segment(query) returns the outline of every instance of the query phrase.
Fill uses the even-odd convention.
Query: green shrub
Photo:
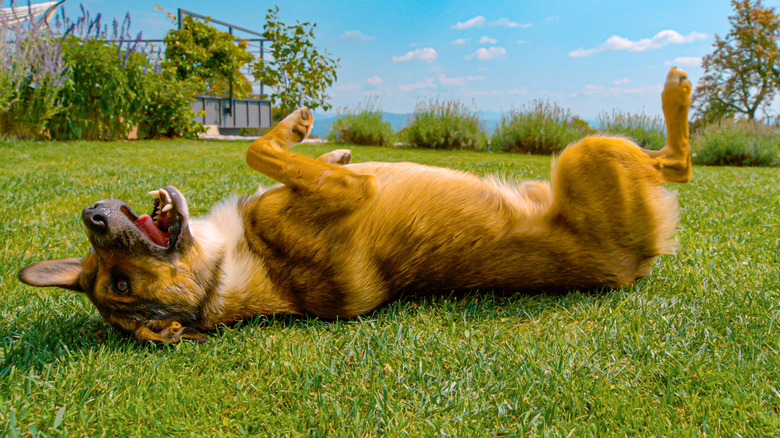
[[[196,138],[198,133],[205,132],[205,127],[200,123],[194,120],[196,116],[191,107],[191,101],[199,85],[186,80],[179,80],[171,71],[164,71],[160,74],[150,73],[145,75],[144,86],[146,90],[147,98],[143,106],[139,121],[138,132],[139,138],[158,138],[162,137],[173,138],[179,137],[190,138]]]
[[[382,119],[382,113],[374,101],[369,100],[362,104],[358,104],[353,108],[344,108],[345,115],[339,117],[333,124],[327,135],[328,141],[339,143],[349,143],[363,145],[392,146],[394,139],[394,133],[390,123]]]
[[[557,103],[541,100],[534,100],[527,107],[504,114],[491,139],[491,144],[495,147],[507,151],[536,154],[550,154],[560,152],[569,144],[583,137],[591,132],[586,122],[572,115],[570,111],[562,108]]]
[[[183,18],[180,28],[170,30],[165,37],[165,59],[162,64],[164,68],[171,69],[179,80],[185,80],[197,87],[197,93],[202,93],[223,95],[227,94],[232,81],[234,97],[239,98],[247,97],[252,91],[252,85],[239,70],[254,60],[254,56],[247,51],[247,41],[240,39],[236,40],[231,33],[218,30],[208,24],[210,18],[202,22],[188,15]]]
[[[712,123],[699,130],[692,138],[691,147],[694,164],[713,165],[744,166],[768,166],[780,164],[780,130],[757,122],[745,120],[724,120],[718,123]]]
[[[147,100],[146,74],[154,74],[149,66],[147,56],[141,53],[121,52],[116,44],[96,39],[83,40],[71,36],[62,42],[63,58],[70,69],[69,80],[61,91],[62,104],[66,108],[53,118],[50,125],[51,135],[58,139],[74,139],[111,140],[126,137],[131,128],[139,123]]]
[[[404,140],[411,146],[420,148],[443,149],[463,149],[484,150],[487,145],[487,137],[477,114],[472,112],[466,105],[456,100],[441,101],[432,99],[426,102],[418,102],[413,115],[403,131]]]
[[[624,113],[614,109],[611,115],[604,112],[598,116],[598,120],[601,132],[607,134],[624,136],[632,140],[645,149],[660,150],[665,144],[665,123],[663,117],[659,116],[651,117],[642,113],[636,114]]]

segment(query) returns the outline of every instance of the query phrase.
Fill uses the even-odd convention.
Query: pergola
[[[48,23],[49,19],[53,16],[56,10],[65,0],[60,0],[34,4],[29,4],[26,6],[20,6],[4,8],[0,8],[0,26],[13,24],[21,22],[38,20],[39,25],[42,23]]]

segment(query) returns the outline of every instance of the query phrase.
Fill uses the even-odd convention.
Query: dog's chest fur
[[[219,285],[202,307],[204,320],[222,322],[253,314],[304,313],[330,318],[359,315],[395,298],[403,291],[411,289],[454,288],[490,285],[500,287],[518,281],[534,284],[535,278],[550,275],[546,272],[519,280],[513,273],[507,281],[507,271],[525,275],[517,248],[507,248],[505,236],[520,231],[518,239],[535,239],[539,218],[548,205],[524,199],[524,189],[454,171],[407,163],[387,164],[366,163],[350,167],[376,175],[379,191],[373,200],[357,211],[342,214],[321,210],[321,203],[281,185],[246,198],[234,198],[219,204],[206,216],[193,222],[191,228],[202,255],[209,263],[221,263]]]
[[[214,266],[219,266],[217,287],[205,298],[201,308],[201,317],[204,327],[257,314],[298,313],[298,311],[271,282],[266,265],[258,256],[249,249],[245,235],[246,231],[240,207],[248,198],[234,197],[217,204],[206,216],[193,220],[190,225],[194,239],[200,250],[198,253],[205,263]]]

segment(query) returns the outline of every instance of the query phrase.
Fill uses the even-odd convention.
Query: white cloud
[[[366,78],[366,83],[367,83],[374,86],[378,86],[383,84],[383,80],[378,76],[374,76],[367,79]]]
[[[507,18],[503,17],[491,22],[487,22],[486,18],[482,16],[477,16],[464,22],[459,22],[451,28],[461,30],[476,28],[481,28],[487,26],[492,27],[521,28],[526,28],[531,27],[531,24],[522,24],[512,21]]]
[[[345,84],[344,84],[334,87],[335,92],[349,92],[353,91],[358,90],[362,87],[359,83],[350,82]]]
[[[516,22],[514,22],[506,18],[500,18],[495,21],[488,24],[488,26],[495,27],[501,27],[514,28],[518,27],[525,28],[530,27],[530,24],[524,24],[522,25]]]
[[[529,42],[528,40],[517,40],[517,44],[525,44]]]
[[[614,97],[622,95],[653,95],[660,94],[662,90],[662,86],[657,84],[645,87],[628,88],[612,87],[608,88],[603,86],[597,85],[587,84],[580,90],[570,95],[570,97],[578,97],[579,95],[592,96],[605,96]]]
[[[489,48],[480,48],[474,53],[465,57],[466,60],[470,60],[475,58],[481,61],[485,61],[503,58],[507,53],[505,49],[501,47],[491,47]]]
[[[477,91],[466,92],[465,95],[469,97],[475,97],[496,96],[502,96],[506,95],[506,90],[475,90]]]
[[[463,38],[459,38],[457,39],[452,41],[451,44],[456,45],[464,45],[467,41],[468,40]]]
[[[673,60],[664,62],[666,66],[694,66],[698,67],[701,66],[702,58],[700,57],[678,57]]]
[[[513,89],[507,90],[506,94],[510,95],[514,95],[519,96],[526,95],[528,94],[528,90],[524,87],[521,86],[521,87]]]
[[[450,87],[457,87],[461,86],[465,84],[465,77],[461,77],[449,78],[443,74],[439,74],[439,80],[442,85]]]
[[[446,87],[458,87],[463,86],[466,82],[479,81],[486,79],[482,75],[476,76],[472,76],[458,77],[450,78],[443,74],[439,74],[439,80],[442,85]]]
[[[455,29],[461,30],[473,28],[480,28],[484,26],[486,22],[485,17],[481,16],[477,16],[464,22],[459,22],[452,27]]]
[[[571,57],[586,57],[596,53],[600,50],[596,49],[590,49],[586,50],[581,48],[579,48],[570,52],[569,55]]]
[[[339,42],[365,42],[375,40],[376,38],[375,36],[365,35],[361,31],[357,30],[346,30],[338,39]]]
[[[522,86],[514,89],[504,90],[479,90],[465,93],[466,96],[473,97],[498,96],[523,96],[529,94],[526,88]]]
[[[497,42],[497,40],[486,35],[484,35],[479,39],[478,43],[483,44],[496,44]]]
[[[631,82],[632,81],[628,78],[623,78],[625,79],[621,79],[613,81],[613,84],[616,85],[626,84]]]
[[[401,91],[406,92],[412,91],[416,89],[435,88],[434,79],[432,78],[427,78],[425,81],[412,84],[409,85],[399,84],[398,87]]]
[[[559,92],[554,92],[546,90],[539,90],[538,92],[540,95],[548,97],[557,100],[561,100],[565,97],[563,93]],[[575,96],[579,93],[573,93],[573,94],[568,97],[577,97]]]
[[[623,51],[638,52],[659,49],[669,44],[681,44],[706,39],[709,35],[698,32],[692,32],[688,35],[684,36],[673,30],[663,30],[651,38],[646,38],[634,41],[615,35],[609,38],[600,46],[596,48],[588,49],[579,48],[570,52],[570,57],[582,57],[589,56],[602,51]]]
[[[418,49],[408,52],[404,55],[400,56],[393,56],[393,62],[403,62],[413,60],[418,60],[426,62],[431,62],[435,60],[437,56],[436,51],[432,48],[425,48],[421,49]]]

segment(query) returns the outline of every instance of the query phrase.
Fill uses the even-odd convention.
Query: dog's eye
[[[130,290],[130,286],[128,282],[129,281],[122,279],[119,280],[115,281],[113,286],[114,292],[120,295],[124,295],[128,294]]]

